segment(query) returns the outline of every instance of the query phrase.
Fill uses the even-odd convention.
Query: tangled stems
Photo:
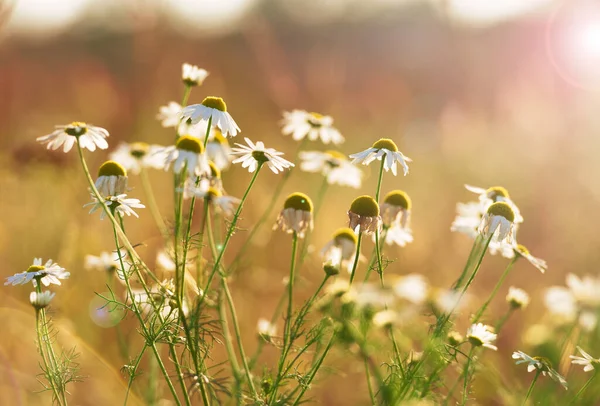
[[[321,366],[324,360],[332,346],[334,342],[335,338],[335,332],[330,339],[329,343],[327,345],[322,354],[317,361],[309,374],[308,380],[303,384],[301,392],[299,393],[292,406],[298,405],[306,391],[309,387]]]
[[[527,393],[522,403],[523,406],[527,404],[527,400],[528,400],[532,392],[538,378],[541,373],[541,369],[537,369],[534,377],[533,380],[530,385]]]
[[[469,372],[470,367],[473,359],[473,355],[475,348],[476,347],[472,346],[467,356],[467,358],[464,369],[463,376],[464,374],[463,396],[462,401],[462,405],[465,405],[467,401],[468,395]]]
[[[245,201],[247,198],[251,189],[255,182],[262,167],[263,163],[259,162],[257,167],[243,196],[234,215],[228,230],[224,241],[213,266],[213,268],[208,278],[202,293],[198,306],[200,308],[206,297],[206,293],[210,287],[212,280],[220,265],[229,242],[234,232]]]
[[[498,281],[494,288],[492,292],[486,301],[478,311],[474,317],[472,322],[473,324],[477,323],[497,293],[500,288],[519,257],[516,253],[515,255],[511,260]]]
[[[359,231],[357,238],[357,241],[356,252],[352,269],[349,283],[351,285],[355,276],[355,274],[357,267],[360,255],[360,250],[363,232]]]

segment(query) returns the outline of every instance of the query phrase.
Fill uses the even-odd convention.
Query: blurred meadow
[[[399,188],[411,194],[414,242],[404,247],[386,247],[387,275],[423,274],[434,286],[449,287],[460,274],[473,241],[450,230],[457,204],[474,198],[462,185],[506,186],[525,219],[518,240],[549,265],[544,275],[525,261],[519,261],[491,305],[490,314],[504,314],[508,286],[519,286],[531,295],[531,305],[511,318],[497,341],[498,351],[481,355],[487,371],[474,382],[474,396],[479,404],[508,404],[505,391],[526,391],[532,375],[513,364],[511,351],[532,349],[524,332],[547,316],[543,298],[548,287],[565,284],[566,273],[599,275],[600,248],[600,7],[592,1],[370,0],[211,0],[183,1],[3,0],[0,7],[0,275],[4,278],[27,269],[33,257],[51,258],[71,272],[49,309],[61,344],[78,349],[81,382],[68,386],[72,405],[121,405],[126,384],[114,328],[108,328],[95,292],[106,292],[106,274],[84,270],[84,256],[115,249],[109,222],[88,213],[89,192],[75,152],[48,151],[35,140],[58,125],[80,120],[108,129],[110,152],[122,141],[171,145],[174,133],[156,119],[159,106],[182,99],[181,64],[187,61],[211,72],[204,84],[192,91],[189,103],[200,103],[207,94],[223,97],[242,132],[230,142],[243,142],[244,135],[285,153],[284,158],[293,159],[299,143],[281,134],[282,112],[298,108],[330,115],[347,141],[339,149],[347,155],[364,149],[380,138],[391,138],[412,161],[408,177],[385,176],[382,193]],[[256,327],[259,317],[270,318],[288,275],[290,238],[270,229],[287,194],[297,191],[316,197],[322,177],[295,168],[266,225],[258,233],[230,283],[245,345],[250,353],[258,346]],[[31,288],[3,286],[0,298],[0,405],[50,404],[50,392],[40,392],[34,313],[27,300]],[[361,190],[331,185],[315,223],[309,256],[298,273],[297,298],[307,298],[323,278],[322,259],[317,255],[336,229],[347,225],[347,211],[354,197],[373,192],[378,167],[362,166],[365,173]],[[336,350],[325,362],[326,372],[316,380],[309,401],[329,405],[361,405],[369,402],[361,363],[351,362],[344,350]],[[226,256],[230,262],[243,243],[244,233],[261,215],[279,178],[265,169],[252,190]],[[141,255],[151,266],[163,242],[148,209],[141,209],[139,222],[127,232]],[[470,291],[473,310],[489,296],[508,259],[487,255]],[[172,175],[166,171],[150,172],[161,213],[172,221]],[[228,194],[240,197],[247,187],[251,174],[236,164],[222,175]],[[132,316],[120,322],[133,348],[142,344]],[[583,373],[562,362],[558,371],[584,383]],[[93,174],[108,154],[99,150],[87,158]],[[600,389],[590,387],[587,405],[600,404]],[[145,403],[135,384],[129,405]],[[130,186],[144,202],[138,177],[131,177]],[[274,362],[277,353],[267,348],[260,361]],[[465,332],[469,324],[466,316],[457,320],[457,331]],[[215,346],[214,362],[226,358],[222,346]],[[306,150],[326,150],[322,143],[308,142]],[[369,254],[374,244],[367,239],[363,254]],[[597,356],[600,350],[597,342],[588,349]],[[159,397],[170,398],[164,387]]]

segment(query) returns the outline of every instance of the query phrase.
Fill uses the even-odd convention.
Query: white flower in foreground
[[[493,328],[489,326],[485,325],[481,323],[476,323],[478,324],[474,324],[468,329],[466,337],[469,342],[475,347],[483,346],[492,350],[497,351],[497,347],[492,344],[497,338],[497,334],[493,333]]]
[[[523,222],[523,217],[522,217],[518,208],[510,198],[507,189],[501,186],[494,186],[487,189],[472,186],[468,185],[465,185],[465,188],[470,191],[479,195],[479,200],[486,209],[491,203],[500,202],[505,202],[510,205],[514,213],[515,217],[515,223],[519,224]]]
[[[259,167],[257,165],[266,163],[271,170],[276,174],[277,174],[287,168],[293,167],[294,164],[282,158],[283,153],[271,148],[265,148],[264,144],[260,141],[255,144],[249,139],[245,137],[245,140],[248,146],[237,143],[236,142],[237,148],[232,148],[232,155],[240,156],[231,163],[235,164],[241,162],[243,168],[248,168],[249,172],[254,172]]]
[[[482,219],[479,228],[479,233],[486,239],[492,237],[497,241],[506,241],[510,243],[515,240],[513,235],[514,227],[514,213],[511,207],[505,202],[497,202],[490,205]]]
[[[349,228],[356,232],[358,234],[363,233],[370,234],[381,228],[381,219],[379,206],[375,200],[370,196],[364,195],[354,199],[348,212],[349,220]]]
[[[544,260],[535,257],[531,255],[529,251],[524,245],[518,244],[514,249],[515,254],[523,258],[524,258],[542,273],[544,273],[548,268],[547,264]]]
[[[237,198],[229,196],[223,196],[220,190],[214,187],[210,186],[210,181],[203,179],[197,188],[195,185],[188,186],[186,194],[191,196],[193,195],[199,198],[206,199],[213,208],[219,210],[229,217],[235,213],[234,206],[240,203],[241,200]]]
[[[427,300],[429,292],[429,286],[425,277],[419,274],[408,274],[410,275],[401,276],[393,283],[392,288],[397,297],[401,298],[418,305],[423,303]]]
[[[527,307],[530,301],[530,298],[526,291],[515,287],[511,286],[506,297],[506,300],[512,308],[517,309],[521,309]]]
[[[129,143],[121,143],[114,151],[109,154],[110,159],[119,163],[129,172],[138,175],[143,168],[164,169],[165,163],[165,157],[164,153],[165,147],[158,145],[151,145],[141,142]]]
[[[181,116],[183,121],[191,120],[191,124],[195,124],[202,120],[211,121],[211,126],[219,128],[224,136],[236,136],[240,129],[232,117],[227,111],[227,107],[222,98],[216,97],[206,97],[201,104],[190,105],[182,109]]]
[[[336,268],[337,272],[334,273],[339,273],[339,268],[345,266],[350,274],[353,267],[354,261],[356,255],[357,241],[357,237],[353,230],[349,228],[340,228],[334,233],[333,237],[324,247],[321,251],[321,255],[324,260],[326,265]]]
[[[264,318],[259,318],[257,325],[257,331],[259,336],[266,340],[270,342],[272,338],[276,335],[277,331],[276,325],[273,324],[268,320]]]
[[[300,110],[294,110],[291,112],[283,112],[284,118],[282,122],[283,126],[282,131],[283,135],[291,135],[295,141],[299,141],[305,138],[305,137],[312,141],[319,139],[325,144],[332,142],[334,144],[340,144],[344,142],[344,138],[337,129],[333,127],[333,118],[328,116],[317,113]]]
[[[312,230],[313,226],[313,204],[311,199],[305,194],[296,192],[288,196],[284,204],[284,208],[280,213],[272,230],[281,230],[288,233],[292,233],[295,232],[299,238],[303,238],[307,230]]]
[[[49,291],[39,292],[30,292],[30,302],[34,308],[38,310],[47,307],[50,303],[56,294]]]
[[[175,102],[171,100],[167,105],[159,107],[159,112],[156,117],[157,119],[161,121],[161,125],[164,127],[178,127],[181,121],[181,114],[182,106]]]
[[[119,252],[115,251],[111,252],[101,252],[99,256],[87,255],[84,260],[84,269],[88,270],[97,271],[109,272],[109,273],[117,271],[120,267],[120,254],[124,260],[126,254],[124,250]]]
[[[566,381],[557,371],[555,371],[552,367],[549,361],[542,357],[532,357],[521,351],[517,351],[512,353],[512,358],[516,360],[516,365],[523,364],[527,364],[527,371],[531,372],[535,370],[539,371],[543,376],[548,376],[552,379],[558,382],[563,386],[565,390],[569,388]]]
[[[302,161],[300,165],[301,170],[314,173],[320,173],[326,177],[328,183],[357,188],[360,188],[362,181],[362,171],[348,160],[346,156],[336,151],[301,151],[298,156]]]
[[[374,143],[371,148],[368,149],[361,152],[350,155],[350,158],[353,158],[352,164],[361,163],[367,165],[376,160],[380,160],[384,159],[384,169],[387,171],[391,170],[395,177],[397,174],[397,162],[403,167],[404,176],[408,175],[409,169],[407,162],[411,162],[411,159],[403,155],[398,149],[395,143],[390,139],[382,138]]]
[[[184,63],[182,66],[182,79],[183,83],[187,86],[200,86],[209,74],[206,70],[199,68],[198,66],[192,65],[188,63]]]
[[[56,126],[56,130],[50,134],[35,139],[42,144],[47,144],[47,149],[51,149],[56,150],[62,146],[65,153],[70,151],[76,142],[83,148],[93,152],[96,148],[103,149],[108,149],[108,144],[106,139],[109,135],[108,131],[103,128],[90,125],[83,122],[72,122],[72,124]]]
[[[596,369],[600,369],[600,359],[596,359],[582,349],[581,347],[577,346],[577,350],[581,353],[582,357],[571,355],[568,357],[572,360],[571,363],[573,364],[580,365],[584,366],[584,372],[588,372]]]
[[[139,199],[130,198],[126,198],[127,194],[123,194],[115,196],[107,196],[104,200],[104,202],[113,213],[118,214],[121,218],[125,215],[139,217],[137,213],[132,209],[145,208],[144,204],[141,204]],[[104,219],[106,217],[106,213],[102,209],[102,205],[94,195],[92,195],[93,201],[83,206],[93,205],[93,206],[89,213],[90,214],[94,213],[96,210],[101,209],[100,220]]]
[[[39,282],[45,286],[49,286],[51,284],[61,285],[60,279],[67,279],[71,274],[50,259],[46,263],[42,265],[42,258],[35,258],[32,265],[25,271],[6,278],[7,279],[4,285],[13,285],[13,286],[26,284],[32,281],[34,286]]]
[[[98,177],[95,183],[96,188],[102,196],[112,196],[122,194],[127,192],[127,183],[128,179],[126,171],[124,167],[115,161],[107,161],[101,165],[98,171]]]
[[[204,175],[210,173],[210,168],[204,150],[202,143],[197,138],[187,135],[185,135],[178,138],[175,146],[171,146],[166,148],[160,153],[165,155],[165,170],[169,169],[172,162],[174,172],[179,174],[185,169],[190,177]]]

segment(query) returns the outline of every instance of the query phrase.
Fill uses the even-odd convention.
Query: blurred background
[[[76,153],[48,152],[34,140],[52,131],[54,126],[80,120],[109,129],[111,150],[121,141],[142,141],[165,145],[172,143],[173,129],[163,129],[156,117],[159,106],[182,99],[181,64],[187,61],[211,72],[203,86],[194,89],[189,103],[199,103],[207,94],[224,97],[244,136],[294,156],[298,144],[280,134],[281,111],[299,108],[331,115],[347,141],[339,149],[348,154],[364,150],[380,137],[390,137],[413,162],[409,177],[384,176],[383,193],[400,187],[412,196],[414,243],[404,248],[386,248],[392,274],[423,273],[438,286],[450,286],[462,269],[472,242],[465,236],[450,233],[456,202],[474,199],[462,184],[507,187],[525,219],[518,238],[534,255],[548,260],[549,270],[544,276],[523,260],[519,262],[492,306],[499,315],[505,310],[504,295],[511,284],[529,291],[533,304],[508,322],[509,333],[499,337],[499,354],[486,354],[500,369],[512,367],[511,351],[523,348],[522,329],[543,315],[543,289],[564,282],[566,272],[598,275],[600,207],[600,4],[594,1],[512,0],[490,1],[468,0],[2,0],[0,8],[0,277],[26,270],[34,257],[52,258],[72,273],[53,301],[53,317],[65,346],[76,346],[84,382],[71,386],[74,405],[121,404],[125,386],[113,329],[101,328],[94,293],[105,290],[105,275],[83,270],[83,256],[113,250],[109,225],[81,208],[90,199]],[[27,302],[30,287],[3,287],[0,296],[0,405],[48,403],[49,393],[38,393],[33,311]],[[257,318],[268,317],[284,288],[282,280],[288,273],[290,239],[269,230],[276,212],[259,234],[244,268],[231,283],[249,349],[254,349]],[[349,204],[358,194],[375,193],[376,173],[367,166],[362,190],[331,186],[315,228],[314,247],[318,251],[335,229],[346,224]],[[365,385],[360,367],[333,368],[324,389],[314,391],[314,400],[328,405],[365,404],[366,387],[349,396],[348,384]],[[250,196],[240,227],[249,227],[260,216],[278,176],[264,172]],[[139,251],[152,262],[161,239],[148,211],[129,227],[133,242],[145,244]],[[487,257],[474,286],[476,304],[484,300],[508,261],[500,257]],[[163,216],[171,219],[170,174],[154,172],[152,178]],[[282,197],[294,190],[316,195],[321,176],[294,171]],[[307,297],[322,277],[319,258],[313,255],[302,268],[300,288]],[[238,166],[223,174],[225,187],[232,196],[241,196],[251,176]],[[106,151],[87,154],[92,170],[107,158]],[[244,242],[241,231],[233,239],[230,255]],[[345,362],[343,352],[329,358],[331,365]],[[133,348],[140,345],[134,331],[129,328]],[[319,143],[310,143],[308,149],[328,149]],[[144,199],[139,186],[132,196]]]

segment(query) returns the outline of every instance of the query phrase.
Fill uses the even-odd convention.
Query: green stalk
[[[351,285],[355,276],[355,274],[357,267],[360,255],[360,250],[363,232],[359,231],[357,238],[357,243],[356,252],[350,278],[350,285]]]
[[[527,401],[529,398],[532,392],[538,378],[541,372],[541,370],[539,369],[537,369],[533,380],[531,383],[525,398],[524,399],[522,404],[523,406],[526,405]]]
[[[305,383],[301,391],[295,400],[292,406],[298,405],[304,395],[306,391],[309,387],[321,366],[324,360],[332,346],[334,342],[335,336],[335,332],[331,338],[329,342],[323,352],[321,356],[316,363],[309,374],[309,378]]]
[[[463,373],[464,377],[463,393],[462,404],[463,406],[467,403],[468,396],[469,370],[471,365],[473,355],[475,348],[476,347],[472,346],[467,357]]]
[[[497,323],[495,327],[495,331],[497,335],[498,334],[506,322],[513,313],[515,309],[516,308],[510,307],[509,306],[509,310],[505,314]]]
[[[290,272],[288,284],[288,302],[287,313],[285,321],[284,334],[284,348],[286,340],[291,339],[290,334],[291,325],[292,321],[293,307],[293,289],[295,276],[296,254],[298,242],[298,235],[294,230],[292,237],[292,252],[290,268]]]
[[[592,375],[586,382],[582,387],[576,394],[569,404],[574,404],[579,398],[591,383],[594,378],[595,378],[597,374],[597,370],[594,370],[593,374]]]
[[[124,401],[124,406],[126,406],[128,401],[128,399],[133,382],[135,378],[135,373],[137,370],[147,347],[148,346],[144,345],[141,351],[134,364],[132,373],[130,371],[130,376],[128,380],[128,383]]]
[[[38,340],[39,352],[43,362],[45,369],[45,375],[48,380],[53,392],[54,397],[59,405],[63,405],[63,396],[60,394],[54,378],[54,372],[53,368],[49,364],[49,357],[44,352],[43,347],[47,347],[46,342],[44,338],[41,326],[42,323],[40,315],[41,309],[36,309],[36,331]],[[39,282],[35,291],[41,292],[41,288]]]
[[[516,253],[515,255],[511,260],[498,281],[495,286],[492,292],[486,301],[478,311],[475,316],[472,322],[473,324],[477,323],[497,293],[500,288],[519,257]]]

